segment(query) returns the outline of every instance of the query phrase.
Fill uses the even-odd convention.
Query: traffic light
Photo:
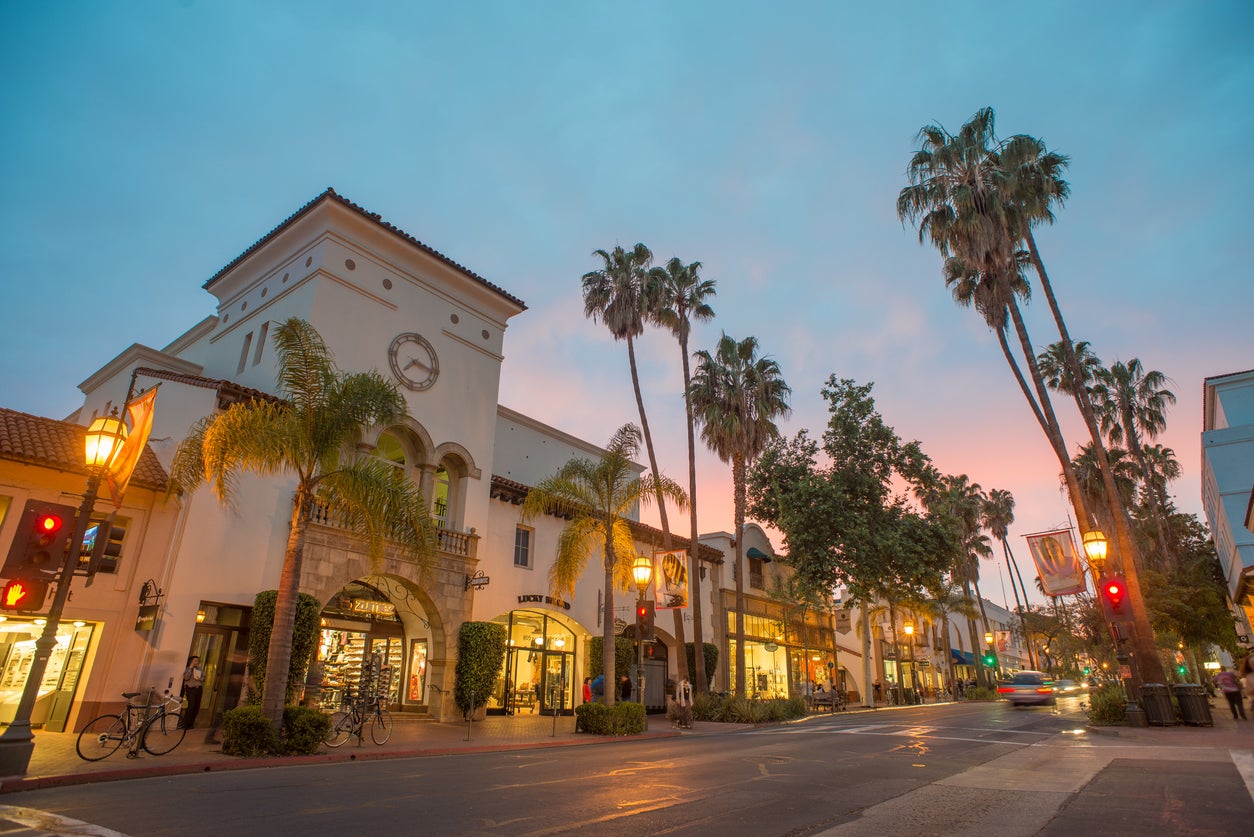
[[[1176,669],[1178,674],[1182,677],[1186,676],[1188,672],[1187,664],[1182,663],[1178,664]]]
[[[655,618],[655,604],[651,600],[638,603],[636,609],[636,636],[639,641],[649,642],[654,640]]]
[[[18,578],[7,581],[0,595],[0,609],[8,611],[33,611],[42,607],[47,593],[48,582],[40,579],[30,579]]]
[[[1108,621],[1122,620],[1128,616],[1127,603],[1127,590],[1126,583],[1122,576],[1112,575],[1102,580],[1100,587],[1102,603]]]
[[[995,652],[991,650],[986,650],[983,654],[982,659],[983,665],[988,668],[996,668],[997,664],[997,657]]]
[[[5,578],[20,578],[53,580],[62,568],[66,552],[73,532],[76,510],[70,506],[31,500],[26,502],[19,525],[0,575]]]
[[[1091,671],[1091,667],[1087,665],[1083,667],[1083,674],[1086,676],[1090,675]]]
[[[127,519],[117,520],[115,515],[110,515],[107,519],[93,522],[88,528],[84,538],[78,569],[88,577],[88,585],[98,571],[115,572],[126,531],[125,524]]]

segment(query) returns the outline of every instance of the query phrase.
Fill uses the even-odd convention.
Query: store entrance
[[[576,691],[578,682],[576,637],[573,631],[557,618],[541,611],[519,610],[493,620],[505,628],[507,640],[506,657],[487,705],[487,711],[492,714],[533,714],[556,711],[560,714],[572,714],[576,703]]]
[[[407,662],[405,626],[398,617],[396,607],[385,595],[373,586],[360,581],[354,581],[341,590],[322,610],[316,675],[320,689],[315,704],[328,711],[338,710],[344,702],[376,690],[393,709],[422,703],[421,696],[425,688],[427,638],[411,640]]]

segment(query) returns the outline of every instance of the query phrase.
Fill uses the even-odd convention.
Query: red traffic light
[[[1106,598],[1110,600],[1112,604],[1116,604],[1122,601],[1126,595],[1126,587],[1124,582],[1121,578],[1113,577],[1103,581],[1103,592]]]
[[[63,519],[57,515],[50,513],[44,513],[37,516],[36,521],[36,528],[39,533],[46,535],[54,535],[63,527]]]

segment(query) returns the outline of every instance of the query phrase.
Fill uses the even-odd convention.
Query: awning
[[[746,552],[746,556],[753,559],[757,559],[766,562],[771,562],[772,560],[771,556],[754,547],[750,547]]]
[[[950,648],[951,657],[953,662],[962,665],[975,665],[975,660],[973,654],[956,649]]]

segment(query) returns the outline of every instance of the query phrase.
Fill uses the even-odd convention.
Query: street
[[[1254,805],[1237,761],[1249,763],[1250,749],[1233,754],[1223,746],[1180,748],[1164,761],[1158,747],[1131,748],[1116,737],[1076,734],[1084,719],[1065,701],[1060,714],[1045,708],[1016,710],[1002,703],[928,706],[830,716],[727,734],[621,742],[600,745],[187,775],[26,792],[6,801],[94,823],[136,837],[219,835],[223,837],[273,837],[286,834],[371,835],[390,831],[418,835],[550,835],[594,829],[601,835],[698,835],[721,831],[737,835],[906,834],[1243,833],[1254,814]]]

